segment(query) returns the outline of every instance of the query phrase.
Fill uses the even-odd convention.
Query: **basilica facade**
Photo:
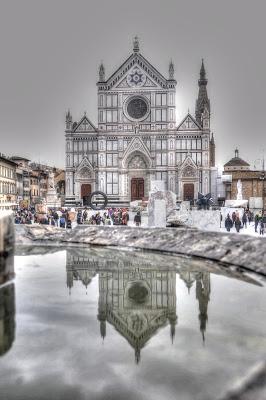
[[[196,101],[195,115],[188,113],[177,125],[176,118],[176,81],[174,75],[174,65],[170,61],[167,79],[140,53],[139,42],[136,37],[133,42],[133,51],[121,66],[110,76],[106,78],[103,64],[99,66],[98,97],[98,122],[96,127],[85,113],[77,123],[73,121],[70,111],[67,112],[65,136],[66,142],[66,205],[70,206],[79,203],[86,205],[91,191],[100,190],[107,194],[110,205],[129,205],[130,201],[147,198],[152,180],[164,180],[166,189],[176,192],[178,200],[194,200],[199,192],[206,194],[210,192],[211,168],[215,163],[215,143],[210,128],[210,103],[207,93],[207,82],[205,68],[202,60],[198,83],[199,89]]]

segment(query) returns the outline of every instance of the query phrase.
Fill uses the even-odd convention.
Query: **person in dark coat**
[[[66,227],[68,229],[72,229],[72,222],[68,217]]]
[[[265,228],[263,218],[262,218],[259,223],[260,235],[264,235],[264,230]]]
[[[243,227],[247,228],[247,215],[248,214],[244,213],[242,219]]]
[[[228,214],[225,220],[225,227],[228,232],[230,232],[231,228],[233,227],[233,223],[232,219],[231,219],[229,214]]]
[[[138,211],[134,218],[134,222],[136,226],[140,226],[141,224],[141,218],[140,211]]]
[[[237,217],[236,214],[235,210],[232,214],[232,218],[233,224],[234,225]]]
[[[260,217],[259,219],[259,214],[256,214],[255,217],[255,232],[257,232],[257,228],[259,223]]]
[[[241,222],[238,216],[235,221],[235,227],[237,232],[239,233],[239,232],[241,228]]]

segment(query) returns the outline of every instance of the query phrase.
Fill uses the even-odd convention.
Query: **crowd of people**
[[[259,229],[259,233],[260,235],[264,235],[265,227],[265,222],[261,212],[257,213],[256,212],[255,218],[253,213],[248,209],[245,209],[242,218],[239,211],[233,211],[231,216],[228,212],[226,219],[225,220],[225,227],[228,232],[230,232],[233,227],[235,228],[236,232],[240,233],[240,229],[245,228],[247,228],[247,225],[254,221],[255,231],[257,234],[258,232],[258,227]]]
[[[77,224],[103,225],[127,225],[129,220],[129,214],[127,208],[109,208],[103,212],[103,214],[99,211],[89,216],[88,210],[86,208],[83,210],[78,210],[77,215]]]
[[[73,223],[79,225],[83,224],[94,225],[122,225],[127,226],[130,218],[128,208],[109,208],[105,210],[93,212],[87,208],[83,209],[69,209],[63,208],[59,209],[37,210],[33,207],[26,209],[16,209],[14,220],[15,224],[39,224],[56,226],[57,227],[70,229],[73,227]],[[233,211],[231,215],[228,213],[225,219],[224,224],[226,231],[229,232],[233,229],[239,233],[241,229],[244,229],[253,222],[255,228],[255,232],[264,235],[266,221],[261,212],[254,214],[247,208],[243,213],[239,210]],[[141,214],[139,210],[134,216],[133,220],[134,226],[141,226]]]
[[[73,219],[71,214],[74,214],[70,210],[62,209],[54,210],[50,209],[46,212],[40,212],[36,211],[34,207],[30,207],[29,209],[20,209],[16,210],[14,220],[15,224],[34,224],[50,225],[59,227],[64,228],[71,228]]]
[[[78,209],[77,212],[72,209],[60,209],[56,210],[50,209],[44,213],[44,211],[40,212],[36,211],[34,207],[27,209],[19,209],[15,212],[15,216],[14,220],[15,224],[30,224],[37,223],[39,224],[56,226],[62,228],[66,228],[71,229],[74,221],[79,225],[83,224],[94,225],[128,225],[129,217],[129,212],[127,208],[109,208],[103,212],[97,211],[92,214],[87,208],[83,209]],[[134,222],[136,226],[141,226],[141,214],[139,210],[134,217]]]

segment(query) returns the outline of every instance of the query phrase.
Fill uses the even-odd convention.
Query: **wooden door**
[[[144,179],[142,178],[132,178],[131,183],[131,201],[137,200],[141,200],[144,196]]]
[[[86,206],[88,205],[89,195],[90,197],[91,191],[91,185],[89,184],[82,184],[81,187],[81,198],[83,201],[83,205]]]
[[[189,184],[184,184],[183,189],[183,199],[184,201],[188,201],[193,202],[194,200],[194,184],[192,183],[187,183]]]

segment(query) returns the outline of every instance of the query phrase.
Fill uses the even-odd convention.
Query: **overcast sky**
[[[98,77],[98,65],[103,60],[107,77],[132,53],[132,38],[137,34],[140,39],[140,51],[162,74],[167,76],[169,60],[173,58],[177,83],[177,123],[184,117],[188,109],[194,114],[195,102],[198,89],[197,83],[202,56],[205,61],[212,115],[211,125],[215,136],[217,149],[217,163],[222,164],[230,159],[236,146],[240,149],[240,155],[254,166],[254,160],[262,157],[262,152],[266,147],[265,131],[266,63],[265,41],[266,35],[266,0],[130,0],[1,0],[0,27],[0,46],[1,52],[0,77],[0,152],[10,155],[15,154],[60,167],[64,167],[64,130],[65,112],[70,107],[74,120],[78,120],[85,111],[93,123],[97,125],[97,97],[96,84]]]

